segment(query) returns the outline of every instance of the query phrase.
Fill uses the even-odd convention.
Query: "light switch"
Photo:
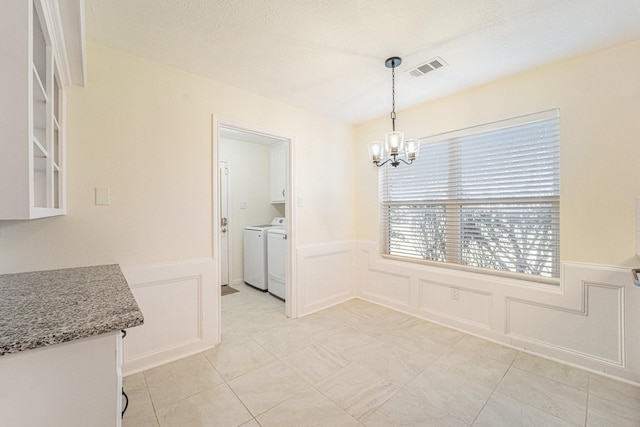
[[[302,196],[298,196],[298,201],[297,203],[299,207],[303,207],[304,205],[304,200]]]
[[[110,188],[106,187],[95,187],[95,205],[110,205]]]
[[[247,209],[247,202],[245,201],[240,201],[240,209]]]

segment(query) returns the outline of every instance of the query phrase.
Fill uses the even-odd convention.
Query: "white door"
[[[228,217],[229,173],[229,165],[228,161],[220,161],[219,167],[220,175],[220,187],[219,191],[220,197],[220,244],[221,274],[221,286],[228,285],[229,283],[230,260],[229,255],[229,221]]]

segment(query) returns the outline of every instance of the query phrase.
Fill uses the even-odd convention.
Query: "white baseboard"
[[[213,259],[207,258],[141,266],[123,267],[123,272],[140,307],[144,317],[144,325],[129,329],[124,344],[124,355],[123,374],[128,375],[211,348],[220,342],[219,328],[220,294],[216,277],[216,266]]]
[[[235,286],[244,284],[244,278],[240,278],[238,279],[233,279],[230,284],[231,286]]]

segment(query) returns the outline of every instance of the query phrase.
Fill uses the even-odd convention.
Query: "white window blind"
[[[383,250],[386,254],[552,278],[559,278],[559,111],[552,110],[422,139],[420,153],[413,166],[383,167],[380,172]]]

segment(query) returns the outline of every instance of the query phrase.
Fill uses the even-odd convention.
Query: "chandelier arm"
[[[390,158],[381,163],[378,162],[380,161],[376,161],[372,162],[378,167],[382,167],[383,166],[392,160],[392,158]]]

